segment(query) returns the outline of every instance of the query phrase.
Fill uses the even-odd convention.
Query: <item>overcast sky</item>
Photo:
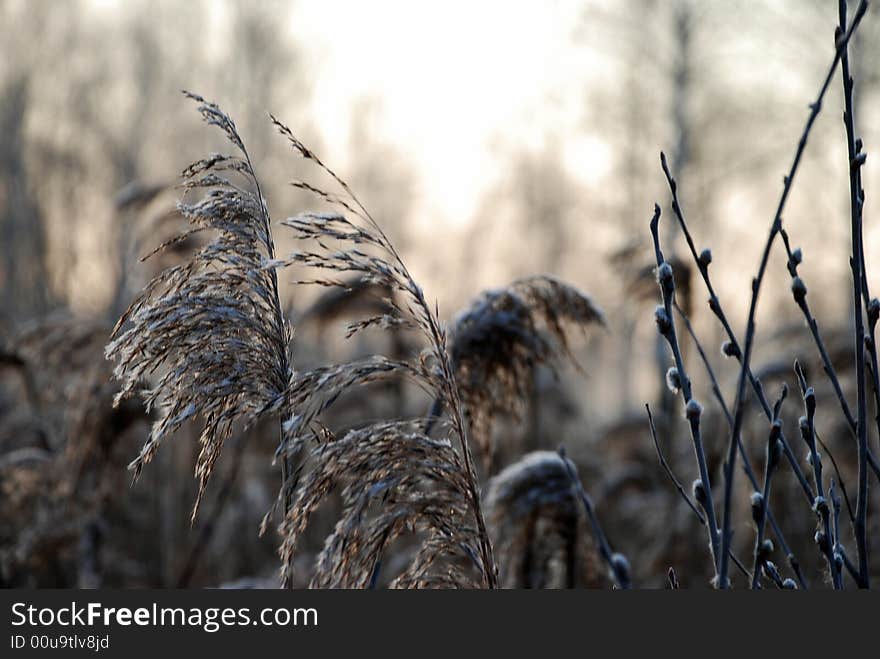
[[[537,146],[549,132],[572,135],[565,143],[565,158],[582,177],[594,180],[608,168],[608,148],[602,140],[583,126],[586,79],[600,67],[597,53],[574,36],[585,3],[532,0],[521,2],[451,0],[443,3],[409,2],[405,0],[373,0],[366,2],[299,0],[289,21],[297,42],[306,48],[313,85],[315,116],[330,151],[344,158],[350,114],[358,98],[372,97],[381,103],[380,127],[385,137],[405,150],[408,160],[418,169],[425,213],[456,224],[470,219],[481,191],[493,181],[493,168],[497,168],[498,137],[516,138],[517,146]]]

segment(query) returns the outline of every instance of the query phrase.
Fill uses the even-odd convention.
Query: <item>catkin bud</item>
[[[803,303],[807,294],[807,288],[801,277],[794,277],[791,284],[791,288],[795,301],[799,304]]]
[[[805,416],[800,416],[798,420],[798,425],[802,439],[806,442],[809,447],[811,444],[811,439],[810,424],[808,418]]]
[[[718,589],[720,588],[720,579],[718,575],[717,575],[712,578],[710,582],[713,588]],[[729,576],[725,581],[724,588],[730,588],[731,582]]]
[[[627,558],[623,554],[615,553],[610,558],[611,567],[618,582],[625,584],[630,581],[630,565]]]
[[[867,313],[868,319],[870,324],[875,324],[880,316],[880,301],[876,298],[872,298],[868,304],[867,309]]]
[[[794,580],[790,578],[785,578],[782,583],[782,588],[789,590],[797,590],[798,588],[797,584]]]
[[[827,537],[823,531],[819,530],[815,533],[814,539],[816,543],[819,548],[823,553],[827,553],[828,549],[828,542]]]
[[[797,248],[792,252],[791,259],[795,266],[796,266],[801,264],[803,259],[803,253],[801,248]]]
[[[770,456],[771,462],[774,467],[778,466],[782,455],[784,451],[784,446],[781,440],[778,439],[772,443],[770,449]]]
[[[698,262],[701,267],[705,269],[711,264],[712,260],[712,253],[710,249],[706,248],[707,249],[703,249],[698,258]]]
[[[721,347],[721,351],[723,356],[728,357],[739,358],[741,353],[737,345],[736,345],[730,341],[724,341]]]
[[[703,409],[701,404],[697,400],[692,398],[687,404],[685,411],[685,417],[690,421],[698,421],[702,413]]]
[[[804,400],[809,414],[814,414],[816,409],[816,396],[813,387],[808,387],[804,395]]]
[[[756,524],[760,524],[764,513],[763,503],[764,497],[760,492],[754,491],[751,496],[751,509],[752,517]]]
[[[692,492],[694,499],[704,508],[707,500],[705,488],[701,479],[698,478],[693,481],[692,488]]]
[[[657,281],[666,291],[666,287],[674,283],[673,268],[667,261],[665,261],[659,265],[657,269]]]
[[[671,330],[671,320],[664,307],[658,305],[655,310],[655,320],[658,330],[661,335],[666,336]]]
[[[673,394],[677,394],[681,388],[681,380],[679,372],[677,368],[673,366],[668,369],[666,373],[666,382],[668,387]]]

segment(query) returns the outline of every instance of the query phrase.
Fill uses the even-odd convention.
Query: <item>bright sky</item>
[[[298,43],[306,47],[313,84],[315,119],[336,162],[345,154],[351,109],[358,98],[371,97],[381,101],[383,138],[399,146],[418,170],[422,194],[422,218],[455,223],[468,222],[483,190],[495,180],[501,143],[509,148],[538,147],[549,131],[565,137],[565,157],[575,172],[593,181],[608,169],[609,151],[605,143],[582,128],[585,81],[595,54],[572,38],[585,3],[531,0],[520,2],[450,0],[446,2],[298,0],[290,24]]]
[[[561,0],[456,0],[416,2],[409,0],[292,0],[288,23],[297,48],[305,50],[307,72],[312,82],[312,117],[326,143],[327,158],[342,170],[347,154],[351,112],[363,98],[379,102],[381,139],[397,146],[415,168],[422,197],[418,215],[422,220],[464,224],[470,220],[482,194],[504,170],[504,154],[524,148],[539,148],[550,134],[564,147],[563,155],[573,174],[594,185],[610,168],[610,151],[605,141],[585,128],[586,81],[603,67],[598,53],[574,37],[586,6],[604,5],[607,1]],[[123,7],[117,0],[89,0],[96,8]],[[226,4],[212,5],[211,18],[222,22]]]

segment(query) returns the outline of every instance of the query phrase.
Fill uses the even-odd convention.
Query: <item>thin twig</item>
[[[848,45],[844,44],[840,60],[845,102],[844,122],[847,138],[850,190],[852,255],[850,261],[853,279],[854,356],[856,362],[857,396],[858,483],[856,513],[854,528],[859,566],[859,587],[866,589],[871,585],[868,562],[867,529],[868,484],[867,479],[868,456],[867,433],[867,406],[865,372],[865,332],[861,298],[865,267],[863,240],[862,206],[863,202],[859,170],[865,161],[865,154],[859,151],[856,143],[853,98],[854,82],[849,70]],[[846,27],[847,0],[839,0],[840,25],[835,38],[843,34]]]
[[[705,518],[697,506],[691,499],[686,492],[684,488],[672,471],[662,451],[658,441],[656,429],[652,413],[650,409],[650,405],[646,403],[646,409],[652,438],[659,461],[665,472],[681,496],[697,517],[701,525],[705,525]]]
[[[667,475],[673,483],[679,493],[697,517],[701,525],[706,525],[705,518],[697,506],[687,494],[677,477],[675,476],[662,451],[659,444],[656,428],[650,406],[646,403],[646,409],[653,442],[659,460]],[[734,562],[741,570],[750,583],[752,579],[752,575],[731,551],[731,558]],[[796,574],[799,574],[799,570],[796,570]]]
[[[709,266],[711,262],[711,251],[705,250],[698,255],[684,216],[678,196],[677,182],[671,173],[667,164],[665,154],[661,152],[661,165],[672,195],[672,208],[710,297],[708,303],[710,309],[719,321],[727,337],[727,342],[723,347],[724,355],[735,357],[742,366],[742,350],[713,286],[709,272]],[[786,458],[794,473],[805,495],[808,505],[812,505],[814,494],[798,461],[787,440],[783,431],[780,436]],[[772,421],[772,410],[759,379],[747,368],[749,381],[768,421]],[[733,421],[731,416],[730,426],[732,430]],[[755,479],[752,486],[757,488]]]
[[[733,420],[720,388],[712,366],[700,341],[696,334],[688,317],[676,302],[675,307],[697,349],[711,382],[713,392],[730,427],[732,427]],[[807,590],[808,586],[798,561],[784,537],[783,533],[774,516],[767,501],[766,517],[776,537],[801,588]],[[759,490],[758,480],[740,435],[738,439],[738,448],[742,459],[743,469],[755,492]]]
[[[690,379],[688,378],[676,332],[672,306],[675,287],[672,266],[666,261],[660,248],[658,226],[661,213],[659,205],[655,204],[654,213],[650,223],[650,228],[653,240],[657,267],[657,277],[661,292],[663,306],[657,308],[655,314],[658,330],[667,342],[673,355],[681,392],[685,407],[685,415],[689,423],[694,450],[700,475],[701,495],[698,500],[705,512],[714,569],[717,577],[720,562],[718,528],[714,507],[711,484],[700,429],[702,407],[693,397]]]
[[[560,447],[558,452],[565,466],[573,486],[581,500],[598,545],[599,553],[608,566],[611,575],[620,589],[629,589],[631,585],[629,563],[623,554],[613,552],[598,519],[593,502],[585,490],[581,481],[571,461],[567,459],[564,448]]]
[[[834,480],[832,479],[829,492],[832,501],[833,513],[833,531],[834,537],[833,550],[834,564],[836,570],[839,574],[844,566],[852,578],[858,584],[860,577],[857,567],[852,563],[840,541],[840,514],[841,510],[840,499],[837,495]]]
[[[767,518],[767,511],[771,488],[772,478],[778,464],[782,450],[779,440],[782,424],[778,413],[787,394],[787,386],[783,385],[779,400],[774,407],[774,418],[771,424],[766,451],[766,462],[763,488],[760,492],[755,491],[752,497],[752,505],[753,517],[756,524],[756,537],[754,551],[753,574],[751,586],[754,590],[758,587],[760,573],[766,566],[772,546],[765,543],[764,538],[765,523]],[[772,574],[772,570],[767,572]]]
[[[811,128],[822,107],[822,102],[838,63],[867,8],[867,0],[862,0],[857,10],[850,28],[836,40],[836,49],[833,61],[816,100],[810,107],[810,113],[796,151],[788,174],[785,178],[782,192],[762,255],[757,275],[753,281],[751,299],[745,333],[745,343],[734,408],[734,425],[731,435],[725,469],[725,487],[721,543],[722,547],[719,570],[719,588],[726,588],[728,567],[725,549],[730,545],[731,539],[730,529],[731,525],[733,480],[733,469],[735,464],[737,443],[736,438],[741,429],[745,410],[745,386],[756,333],[755,319],[760,290],[766,271],[770,253],[776,237],[782,227],[782,214],[803,154]]]
[[[818,326],[818,322],[811,310],[807,298],[807,287],[799,275],[798,266],[802,263],[803,257],[801,250],[792,250],[788,234],[784,228],[779,232],[787,255],[787,267],[792,279],[791,289],[794,300],[801,311],[821,358],[824,372],[832,386],[849,429],[858,446],[858,422],[854,416],[843,392],[839,377],[833,365]],[[880,464],[872,452],[868,451],[867,460],[879,480],[880,478]],[[858,301],[856,308],[860,309]]]
[[[835,471],[837,482],[842,492],[844,501],[846,504],[850,521],[854,523],[855,515],[846,489],[845,482],[833,453],[830,448],[822,439],[817,430],[816,432],[816,440],[823,451],[829,458]]]
[[[825,496],[822,472],[822,463],[816,447],[815,419],[816,403],[816,397],[813,388],[808,386],[804,372],[797,360],[794,366],[804,402],[805,416],[800,418],[799,425],[802,437],[810,452],[810,462],[813,468],[817,495],[813,505],[813,509],[824,529],[816,534],[816,541],[819,548],[827,560],[835,589],[840,589],[842,585],[840,574],[835,565],[830,541],[831,537],[830,512]]]

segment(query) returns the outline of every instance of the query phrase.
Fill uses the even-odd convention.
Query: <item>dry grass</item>
[[[574,493],[569,475],[558,453],[547,451],[539,451],[528,454],[496,475],[489,483],[486,498],[487,519],[498,554],[500,568],[499,583],[505,588],[558,588],[597,587],[604,584],[597,571],[595,546],[588,533],[580,503]]]
[[[361,588],[375,586],[386,546],[403,536],[419,536],[421,546],[408,566],[390,582],[391,587],[478,587],[482,585],[479,537],[469,506],[469,485],[456,451],[449,442],[427,438],[412,420],[377,424],[349,432],[339,439],[330,438],[311,449],[315,467],[303,478],[282,531],[285,539],[281,550],[285,568],[285,578],[289,578],[298,538],[306,529],[310,516],[333,490],[341,491],[343,511],[318,558],[312,588]]]
[[[159,417],[139,457],[131,464],[136,476],[164,441],[190,419],[204,420],[196,471],[200,487],[193,511],[194,517],[218,457],[236,422],[247,426],[266,414],[282,418],[282,439],[277,452],[285,466],[280,490],[283,580],[290,584],[297,540],[311,512],[331,490],[340,489],[344,505],[341,518],[318,560],[312,584],[350,586],[374,581],[385,545],[403,532],[424,535],[410,566],[395,579],[395,585],[495,585],[495,564],[483,517],[464,416],[444,327],[388,238],[347,186],[278,120],[272,121],[298,154],[331,177],[341,192],[332,193],[303,182],[293,183],[337,209],[329,213],[305,213],[282,222],[311,248],[276,259],[270,220],[249,156],[231,118],[213,104],[191,94],[206,122],[219,127],[239,155],[211,155],[184,170],[184,190],[204,192],[200,200],[179,205],[193,227],[180,238],[208,230],[214,237],[186,263],[169,268],[153,280],[118,322],[105,354],[117,362],[115,376],[123,382],[117,403],[151,380],[143,392],[148,409],[157,408]],[[423,338],[426,347],[412,360],[392,360],[381,356],[297,373],[289,365],[290,332],[278,299],[277,270],[295,265],[333,276],[354,274],[393,293],[383,313],[351,326],[350,335],[374,327],[415,329]],[[449,417],[442,425],[447,439],[431,440],[418,430],[425,420],[372,423],[333,440],[324,430],[319,417],[346,391],[392,374],[406,376],[441,402]],[[345,282],[324,276],[301,282],[345,288]],[[367,524],[362,518],[370,505],[379,507],[379,515]],[[350,468],[362,474],[352,480]]]
[[[564,359],[578,365],[570,349],[567,331],[574,327],[584,330],[592,324],[606,325],[603,313],[591,299],[570,285],[550,276],[536,276],[515,281],[505,288],[482,293],[455,321],[452,332],[451,354],[459,389],[473,439],[479,445],[486,469],[492,465],[495,447],[492,438],[492,423],[497,419],[509,418],[519,421],[532,394],[535,369],[542,364],[556,370]]]
[[[47,584],[92,587],[100,585],[107,571],[90,545],[102,542],[102,521],[120,488],[124,488],[123,460],[146,417],[136,404],[112,408],[114,388],[109,382],[109,365],[100,358],[110,329],[102,324],[56,316],[31,325],[9,339],[0,356],[0,370],[5,386],[0,393],[10,395],[14,414],[1,409],[7,401],[0,401],[0,583],[27,586]],[[104,554],[110,554],[117,548],[111,547]]]
[[[181,202],[180,211],[192,223],[192,230],[162,245],[161,250],[197,232],[210,230],[215,237],[186,263],[166,269],[152,281],[118,321],[105,354],[118,363],[113,374],[123,383],[117,401],[133,394],[138,386],[161,370],[162,375],[152,388],[143,391],[147,408],[160,410],[149,441],[132,465],[136,475],[152,459],[162,442],[191,418],[201,417],[204,421],[196,472],[200,488],[193,510],[194,519],[223,443],[231,434],[235,421],[252,422],[260,408],[283,394],[291,374],[288,359],[289,329],[281,313],[275,269],[262,267],[274,254],[269,218],[250,159],[231,119],[215,105],[191,94],[206,122],[219,127],[238,151],[238,155],[214,155],[190,165],[183,173],[185,191],[206,190],[204,197],[192,204]]]

